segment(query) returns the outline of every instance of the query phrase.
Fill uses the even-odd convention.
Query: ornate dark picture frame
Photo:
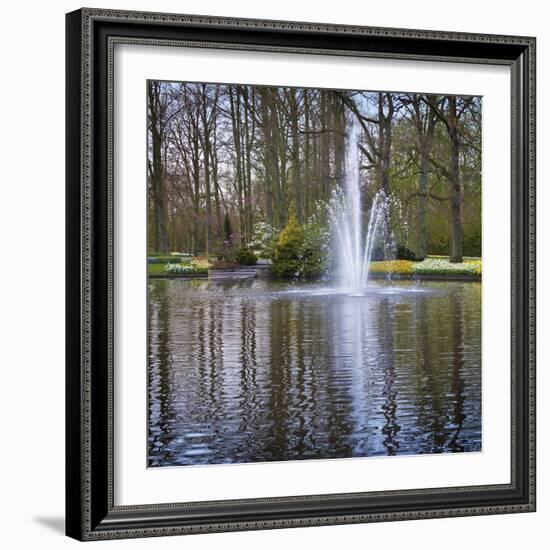
[[[535,511],[535,38],[489,35],[165,14],[83,9],[67,14],[67,85],[66,182],[67,219],[66,448],[66,533],[79,541],[254,529],[260,529]],[[113,216],[113,48],[115,43],[190,46],[337,55],[348,55],[464,63],[469,62],[510,66],[512,78],[511,146],[512,204],[512,333],[511,484],[502,485],[322,495],[194,503],[154,504],[120,507],[113,505],[113,368]]]

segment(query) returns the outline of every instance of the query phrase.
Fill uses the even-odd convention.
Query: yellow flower
[[[412,262],[408,260],[387,260],[385,261],[381,261],[371,262],[369,265],[369,269],[371,272],[382,273],[412,273]]]

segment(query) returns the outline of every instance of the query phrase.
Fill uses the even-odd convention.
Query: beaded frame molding
[[[535,511],[535,59],[535,39],[531,37],[491,35],[202,16],[121,11],[86,8],[67,14],[66,55],[67,132],[66,137],[67,272],[66,395],[66,534],[79,540],[93,540],[341,524]],[[114,44],[242,49],[255,51],[369,57],[505,65],[511,67],[511,116],[512,280],[511,381],[511,483],[495,485],[204,502],[118,506],[114,505],[113,430],[113,111]]]

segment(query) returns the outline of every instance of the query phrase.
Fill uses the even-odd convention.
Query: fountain
[[[364,223],[363,201],[360,182],[360,157],[358,143],[359,134],[357,122],[353,122],[347,141],[344,179],[343,184],[335,189],[329,207],[334,251],[337,259],[339,285],[343,290],[362,291],[367,287],[369,275],[369,265],[375,246],[381,244],[385,253],[393,246],[389,224],[389,209],[390,201],[382,189],[373,197],[368,223]]]

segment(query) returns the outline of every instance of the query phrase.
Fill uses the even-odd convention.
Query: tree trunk
[[[168,250],[168,239],[166,213],[164,191],[164,175],[162,159],[162,144],[163,110],[161,100],[161,90],[160,83],[156,82],[149,82],[149,103],[151,150],[152,157],[150,167],[150,171],[151,183],[154,207],[153,212],[153,238],[155,251],[166,253]]]
[[[429,157],[431,153],[436,122],[436,117],[434,113],[431,109],[427,109],[427,113],[424,116],[428,118],[425,124],[421,109],[421,102],[419,98],[415,98],[415,109],[420,157],[418,193],[417,240],[416,257],[423,259],[427,256],[427,236],[426,217],[428,198]]]
[[[303,222],[302,197],[299,149],[298,124],[298,107],[295,87],[291,88],[289,96],[290,102],[290,120],[291,128],[292,150],[292,184],[294,195],[294,205],[296,218],[300,224]]]
[[[193,156],[192,160],[193,170],[193,207],[195,220],[194,221],[192,233],[193,233],[192,249],[192,253],[195,254],[198,252],[200,244],[199,234],[201,213],[200,208],[200,166],[198,138],[196,134],[193,138]]]
[[[276,130],[277,124],[274,101],[272,96],[273,92],[270,88],[259,88],[262,116],[262,129],[264,145],[264,168],[266,215],[268,223],[282,229],[279,213],[281,207],[280,203],[279,180],[278,153],[278,145],[276,135]]]
[[[391,160],[392,130],[392,121],[394,112],[394,108],[392,94],[388,93],[379,93],[379,100],[380,139],[380,153],[381,155],[379,173],[379,188],[383,190],[387,196],[390,192],[390,180],[389,176]],[[385,114],[385,102],[387,105],[387,114]]]
[[[210,133],[210,124],[208,114],[207,102],[208,98],[205,84],[203,83],[201,97],[202,107],[203,145],[203,160],[206,208],[205,213],[206,217],[205,222],[205,249],[207,257],[210,251],[211,237],[211,228],[212,210],[211,195],[210,172],[210,156],[211,152]]]
[[[463,261],[462,250],[462,193],[460,181],[459,158],[459,149],[460,145],[459,140],[456,100],[456,96],[448,96],[449,112],[449,123],[448,130],[451,143],[451,161],[450,165],[451,187],[451,244],[450,263],[460,263]]]
[[[320,116],[321,120],[320,151],[319,157],[320,185],[322,192],[322,199],[324,200],[328,199],[329,195],[330,160],[329,121],[329,113],[327,95],[328,91],[322,90],[320,92],[321,109]]]
[[[339,97],[333,97],[334,123],[334,153],[335,175],[336,182],[340,185],[342,185],[345,171],[345,145],[346,121],[344,104]]]
[[[253,211],[252,188],[252,163],[251,159],[252,141],[254,130],[254,126],[252,114],[252,109],[249,89],[246,85],[243,89],[243,94],[245,114],[245,124],[244,131],[245,137],[243,162],[245,166],[244,175],[244,195],[245,217],[245,228],[246,236],[245,241],[247,245],[252,238],[253,230]],[[252,117],[252,124],[249,122]]]
[[[219,239],[221,235],[221,219],[220,196],[220,188],[218,178],[218,169],[217,146],[216,142],[217,134],[217,130],[215,125],[214,130],[214,140],[212,145],[211,154],[212,180],[214,192],[214,203],[216,218],[215,229],[216,239]]]
[[[235,151],[236,189],[238,210],[239,214],[239,231],[241,240],[245,240],[245,210],[243,198],[243,186],[242,145],[241,118],[241,95],[239,86],[229,86],[233,139]]]
[[[304,129],[305,133],[304,160],[304,186],[305,194],[303,202],[306,219],[310,216],[310,206],[309,208],[310,201],[311,176],[310,155],[310,112],[309,91],[305,88],[303,92],[304,96]]]

